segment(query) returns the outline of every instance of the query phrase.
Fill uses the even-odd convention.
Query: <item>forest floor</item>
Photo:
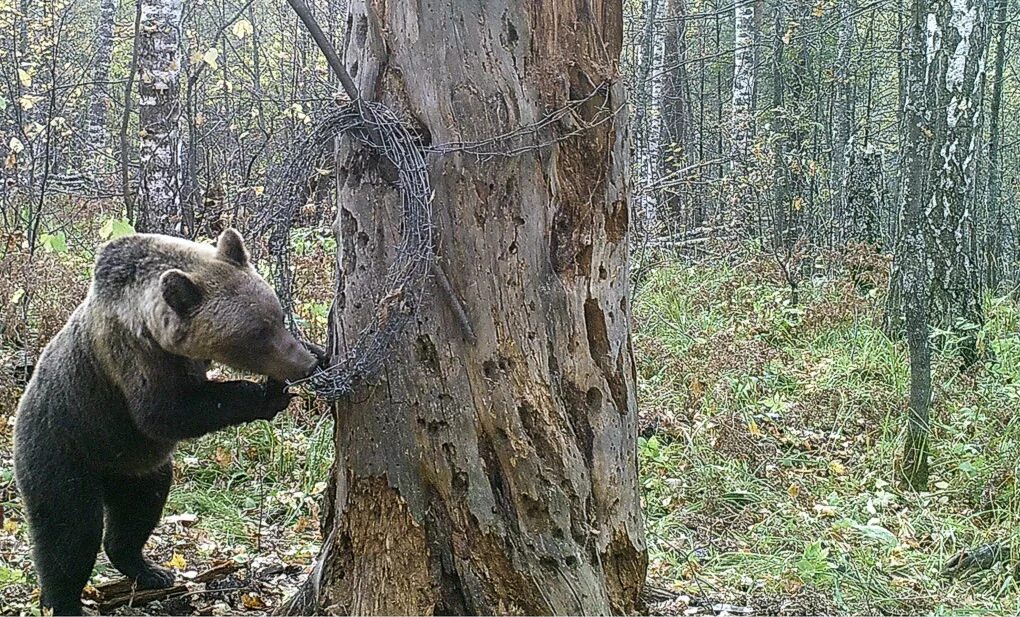
[[[756,614],[974,614],[1014,615],[1020,603],[1017,561],[947,577],[943,567],[959,552],[999,541],[1017,556],[1020,545],[1020,495],[1016,486],[1020,456],[1020,307],[1014,294],[987,299],[988,319],[978,339],[995,360],[961,373],[951,340],[935,359],[930,493],[899,491],[894,470],[903,435],[909,377],[906,348],[883,333],[888,265],[863,251],[842,258],[834,274],[801,282],[796,305],[773,260],[765,256],[713,266],[664,263],[641,278],[635,298],[635,351],[639,374],[639,409],[643,427],[639,453],[651,578],[701,606],[722,603],[753,608]]]
[[[724,264],[691,265],[668,259],[637,270],[634,345],[638,365],[641,432],[639,451],[651,581],[680,595],[676,600],[650,607],[654,613],[711,614],[724,603],[733,614],[884,614],[1013,614],[1020,601],[1015,562],[948,579],[942,567],[958,551],[993,542],[1020,548],[1020,498],[1016,483],[1020,452],[1020,424],[1014,412],[1020,399],[1020,306],[1013,295],[988,299],[989,317],[979,338],[996,360],[961,374],[949,346],[936,360],[931,493],[900,492],[895,481],[895,464],[902,435],[908,377],[905,349],[882,333],[887,262],[860,253],[846,258],[833,273],[803,281],[794,305],[773,260],[762,255]],[[190,584],[188,595],[165,603],[115,609],[115,614],[266,614],[301,583],[319,546],[318,509],[332,459],[331,419],[306,401],[276,420],[224,431],[182,446],[176,457],[177,476],[164,519],[151,542],[149,554],[178,571],[181,582],[227,560],[243,568],[218,582]],[[8,386],[0,396],[0,614],[37,612],[24,519],[13,484],[10,441],[17,390]],[[117,579],[116,573],[101,556],[93,584]]]

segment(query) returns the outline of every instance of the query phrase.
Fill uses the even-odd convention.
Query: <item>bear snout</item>
[[[282,381],[295,381],[307,377],[313,373],[320,361],[293,337],[288,337],[282,344],[274,345],[276,353],[273,354],[273,359],[267,372],[269,376]]]

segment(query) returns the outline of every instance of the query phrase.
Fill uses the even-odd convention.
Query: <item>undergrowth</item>
[[[884,264],[877,260],[868,278],[842,273],[815,276],[800,286],[798,305],[763,256],[740,264],[665,264],[651,272],[635,294],[635,339],[642,432],[639,448],[651,576],[689,596],[745,604],[762,613],[1013,614],[1020,602],[1015,563],[1001,563],[990,569],[954,579],[943,576],[943,566],[957,551],[995,542],[1020,549],[1020,500],[1016,485],[1020,424],[1014,415],[1020,393],[1020,306],[1014,296],[988,298],[988,320],[980,336],[995,360],[962,374],[951,344],[935,359],[931,491],[919,494],[899,491],[894,470],[903,435],[909,377],[905,346],[882,332],[885,298]]]

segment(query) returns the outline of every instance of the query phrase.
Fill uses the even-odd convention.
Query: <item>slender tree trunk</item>
[[[634,152],[639,184],[646,187],[654,180],[651,171],[656,168],[648,163],[658,154],[652,149],[652,107],[655,103],[653,70],[655,62],[656,40],[656,20],[658,13],[658,0],[645,0],[645,19],[641,42],[641,51],[634,91],[637,95],[634,124],[635,131]],[[641,231],[646,237],[657,225],[659,216],[657,198],[653,192],[641,196],[641,220],[643,224]]]
[[[93,173],[101,171],[108,134],[107,123],[109,76],[113,47],[113,30],[118,0],[101,0],[99,18],[96,34],[96,56],[92,74],[92,93],[90,99],[88,127],[88,144],[93,151],[86,165],[86,170]]]
[[[128,136],[128,131],[132,110],[132,100],[133,86],[137,71],[139,36],[141,24],[141,0],[136,0],[133,28],[133,42],[132,53],[123,94],[123,110],[120,121],[119,134],[119,148],[121,184],[127,219],[135,222],[135,194],[130,183],[130,146]]]
[[[735,175],[740,175],[745,169],[752,137],[753,126],[752,109],[751,105],[755,82],[754,49],[754,7],[752,2],[738,2],[734,10],[734,43],[735,47],[734,72],[732,91],[732,111],[731,154],[730,158],[731,172]]]
[[[848,185],[849,163],[851,159],[854,95],[853,83],[851,75],[851,63],[852,53],[856,40],[855,18],[856,4],[855,0],[839,0],[838,6],[840,19],[840,28],[837,47],[836,62],[833,72],[835,85],[834,108],[832,123],[832,161],[829,186],[831,194],[833,225],[836,246],[842,246],[847,239],[860,240],[857,230],[861,227],[857,220],[848,217],[847,199],[850,189]],[[851,232],[850,237],[846,238],[847,231]]]
[[[989,115],[988,175],[985,212],[991,217],[988,222],[989,234],[984,267],[987,273],[986,281],[990,288],[995,289],[1003,280],[1007,253],[1004,249],[1004,236],[1009,222],[1005,219],[1001,200],[1002,164],[1001,143],[1002,139],[1001,122],[1005,60],[1005,46],[1008,29],[1008,0],[997,0],[995,18],[996,55],[993,76],[992,94]]]
[[[141,169],[137,203],[139,229],[146,232],[179,233],[181,228],[180,196],[181,179],[180,158],[180,72],[182,59],[180,51],[182,0],[142,0],[140,39],[138,56],[139,86],[140,155]]]
[[[685,0],[666,0],[666,31],[664,39],[663,68],[663,80],[660,109],[661,115],[659,149],[659,166],[662,181],[679,183],[684,179],[677,176],[678,170],[683,169],[691,159],[689,155],[690,142],[688,129],[691,117],[690,108],[691,101],[688,72],[686,67],[687,55]],[[700,227],[704,222],[704,214],[701,202],[695,198],[681,184],[665,189],[666,197],[662,203],[673,227],[679,223],[685,207],[690,204],[692,210],[688,222],[692,227]]]
[[[396,349],[381,382],[337,409],[336,464],[324,520],[327,537],[314,574],[289,609],[292,613],[415,614],[594,614],[635,612],[645,573],[645,552],[637,482],[635,382],[629,330],[627,151],[622,117],[516,156],[483,159],[461,152],[437,158],[432,168],[441,260],[473,323],[478,342],[465,343],[458,322],[440,293],[418,313],[418,328],[404,348]],[[441,0],[426,7],[410,4],[385,12],[379,4],[355,0],[346,58],[363,96],[395,106],[430,143],[482,140],[535,122],[570,99],[590,97],[573,122],[590,122],[602,111],[621,109],[625,94],[617,70],[623,35],[621,1],[567,3],[503,0],[483,5],[467,0]],[[331,316],[331,351],[339,355],[374,312],[373,298],[399,236],[400,200],[385,164],[346,147],[341,154],[338,233],[340,284]],[[450,24],[457,24],[459,37],[446,37]]]
[[[747,204],[743,203],[747,196],[746,186],[751,142],[753,138],[754,124],[752,103],[755,85],[754,42],[756,38],[754,31],[755,21],[754,3],[741,0],[736,3],[734,11],[734,67],[731,104],[732,108],[730,153],[729,157],[730,165],[731,202],[733,206],[729,215],[739,221],[746,220]]]
[[[904,102],[903,176],[905,185],[903,191],[901,237],[895,255],[895,265],[902,289],[905,328],[909,354],[911,376],[906,440],[900,472],[902,482],[908,489],[925,490],[928,479],[929,410],[931,397],[931,369],[928,319],[930,284],[929,274],[926,212],[932,192],[927,172],[930,155],[936,136],[931,128],[930,47],[926,34],[928,12],[926,0],[913,0],[910,29],[905,39],[907,54],[903,94]]]

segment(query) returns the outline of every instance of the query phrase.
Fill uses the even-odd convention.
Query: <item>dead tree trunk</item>
[[[137,195],[138,227],[141,232],[180,233],[180,102],[179,98],[181,58],[180,45],[181,34],[182,0],[142,0],[140,38],[138,53],[138,71],[140,138],[139,153],[141,168],[139,187]]]
[[[627,152],[623,117],[583,128],[599,114],[623,109],[624,95],[617,71],[622,39],[622,2],[545,3],[534,0],[502,0],[484,5],[466,0],[441,0],[427,7],[406,3],[399,11],[358,0],[352,3],[345,61],[364,98],[382,101],[399,111],[430,144],[483,140],[531,124],[572,99],[591,97],[567,125],[547,127],[535,141],[545,143],[515,156],[480,157],[456,151],[435,158],[432,165],[440,261],[469,315],[478,340],[470,344],[439,289],[420,311],[417,331],[394,353],[380,382],[337,408],[336,463],[323,523],[327,537],[314,574],[288,609],[291,613],[394,614],[594,614],[634,612],[645,574],[645,550],[637,485],[635,382],[629,330]],[[331,352],[339,355],[374,315],[374,298],[399,238],[400,202],[392,171],[365,151],[354,149],[340,155],[338,236],[340,280],[331,316]]]

